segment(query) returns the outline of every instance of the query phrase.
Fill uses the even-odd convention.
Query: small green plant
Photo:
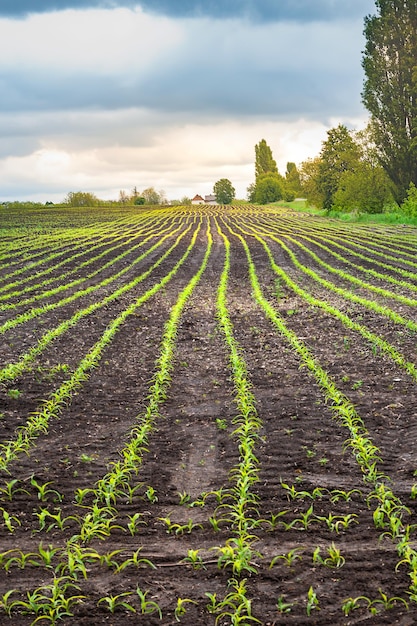
[[[302,446],[302,449],[305,451],[307,458],[312,458],[316,456],[316,452],[314,450],[310,449],[306,446]]]
[[[30,484],[36,489],[38,497],[40,501],[44,502],[49,500],[51,496],[54,502],[62,502],[63,496],[56,490],[49,487],[49,485],[54,484],[50,481],[45,483],[41,483],[32,475],[30,480]]]
[[[227,430],[228,426],[226,419],[216,418],[216,425],[218,429],[222,431]]]
[[[132,536],[133,536],[138,532],[140,524],[141,525],[146,525],[146,522],[142,519],[143,515],[142,513],[137,512],[132,515],[128,515],[128,519],[129,519],[127,526],[128,529],[131,535]]]
[[[335,546],[334,542],[327,548],[328,557],[322,558],[320,554],[321,549],[318,547],[314,550],[313,555],[313,564],[319,564],[324,565],[331,568],[338,568],[342,567],[345,563],[345,558],[341,554],[340,549]]]
[[[272,568],[279,560],[283,560],[286,565],[290,567],[298,560],[302,559],[301,553],[304,552],[302,548],[295,547],[287,553],[275,556],[270,563],[269,568]]]
[[[276,606],[279,614],[287,614],[291,612],[293,605],[293,603],[289,603],[285,601],[285,597],[284,595],[280,595],[277,600]]]
[[[177,622],[181,621],[181,617],[186,614],[186,605],[189,604],[197,604],[197,602],[193,600],[185,598],[186,599],[180,598],[178,598],[177,601],[176,608],[175,606],[174,615]]]
[[[186,557],[180,562],[184,563],[188,563],[192,565],[193,569],[197,570],[202,569],[206,569],[202,558],[200,554],[199,553],[199,549],[189,549],[188,552],[187,557]]]
[[[148,486],[145,492],[145,495],[149,502],[153,504],[157,502],[158,501],[158,497],[157,496],[156,491],[152,486]]]
[[[19,399],[22,394],[22,392],[18,389],[9,389],[7,392],[7,396],[12,399]]]
[[[162,613],[161,609],[156,601],[151,600],[147,600],[146,597],[150,591],[142,591],[138,585],[136,590],[140,603],[140,613],[143,615],[149,615],[155,612],[157,612],[159,616],[160,620],[162,620]]]
[[[179,497],[179,503],[180,505],[184,505],[188,503],[190,501],[191,497],[187,492],[177,492],[177,493]]]
[[[314,590],[312,586],[310,586],[310,587],[307,594],[307,600],[306,611],[308,616],[310,616],[313,609],[314,610],[320,610],[319,605],[319,601],[315,591]]]
[[[352,386],[352,390],[357,390],[361,388],[363,384],[363,381],[361,380],[357,380]]]
[[[82,453],[80,456],[80,461],[83,463],[87,464],[91,463],[97,458],[95,454],[90,455],[85,453]]]
[[[131,612],[136,613],[136,609],[124,598],[131,598],[133,595],[129,592],[125,592],[115,595],[110,595],[103,597],[98,600],[98,606],[102,603],[106,605],[107,609],[113,614],[119,609],[123,609]]]

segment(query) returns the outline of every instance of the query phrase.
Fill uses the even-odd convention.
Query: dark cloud
[[[12,17],[22,17],[30,13],[38,13],[58,10],[69,9],[126,7],[131,8],[138,6],[149,12],[166,15],[175,18],[204,16],[219,19],[223,18],[244,17],[259,22],[269,22],[285,20],[294,20],[303,22],[316,21],[328,21],[347,18],[351,19],[360,18],[373,11],[375,5],[373,0],[243,0],[36,0],[2,0],[0,6],[0,15]]]

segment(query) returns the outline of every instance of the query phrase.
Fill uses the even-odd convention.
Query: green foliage
[[[382,167],[373,165],[367,162],[360,161],[354,170],[349,170],[343,173],[340,177],[338,188],[333,197],[333,205],[336,210],[347,211],[351,212],[355,211],[375,214],[383,212],[388,203],[392,201],[392,186],[385,172]]]
[[[134,199],[134,205],[144,205],[146,203],[146,199],[142,196],[139,196]]]
[[[404,198],[410,182],[417,184],[417,171],[415,165],[417,154],[417,137],[416,133],[417,113],[417,80],[416,71],[417,45],[417,6],[414,0],[376,0],[377,14],[365,17],[365,31],[366,43],[362,63],[366,78],[362,95],[363,103],[371,114],[372,130],[380,161],[395,186],[395,197],[397,202],[401,202]]]
[[[288,162],[285,175],[287,186],[288,193],[292,192],[294,197],[290,199],[286,200],[290,201],[294,200],[296,196],[301,194],[302,190],[301,186],[300,173],[297,168],[296,164],[292,162]]]
[[[216,202],[219,204],[230,204],[234,198],[236,193],[234,188],[230,180],[223,178],[216,182],[213,188],[213,192],[216,197]]]
[[[95,195],[91,193],[78,191],[79,192],[69,192],[66,197],[64,202],[72,207],[92,207],[98,205],[98,199]]]
[[[318,208],[322,208],[324,197],[318,183],[319,175],[319,169],[321,158],[318,156],[312,159],[308,159],[301,164],[300,171],[300,179],[302,190],[302,195],[307,198],[308,204]]]
[[[255,176],[256,180],[261,176],[266,174],[273,173],[278,174],[277,164],[273,157],[271,149],[267,144],[264,138],[259,143],[255,145]]]
[[[327,140],[323,142],[318,169],[316,182],[323,199],[322,207],[326,210],[330,210],[333,204],[335,195],[339,187],[343,175],[347,172],[355,172],[361,155],[360,148],[351,135],[346,126],[340,124],[335,128],[330,129],[327,134]]]
[[[413,217],[417,217],[417,188],[412,181],[407,191],[407,196],[401,206],[401,210],[408,216]]]
[[[265,204],[277,201],[283,199],[283,186],[281,180],[283,179],[277,174],[265,174],[257,179],[257,181],[254,187],[253,194],[251,194],[251,201],[257,204]]]
[[[146,189],[142,192],[140,197],[143,197],[145,201],[145,204],[154,205],[158,205],[163,203],[164,199],[164,192],[162,191],[158,192],[152,187]]]

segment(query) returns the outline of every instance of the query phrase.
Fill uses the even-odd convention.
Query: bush
[[[409,187],[407,191],[407,197],[404,201],[401,206],[401,210],[407,215],[411,217],[417,217],[417,188],[411,181]]]

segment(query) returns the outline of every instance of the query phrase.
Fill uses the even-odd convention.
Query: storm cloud
[[[0,15],[8,16],[21,17],[31,13],[38,13],[68,9],[108,8],[123,7],[132,8],[139,6],[151,12],[176,18],[195,17],[208,17],[216,19],[243,17],[262,22],[294,20],[303,22],[316,21],[332,21],[346,18],[353,19],[363,17],[365,11],[372,11],[374,4],[371,0],[348,0],[344,2],[336,0],[226,0],[161,0],[37,0],[35,4],[32,0],[3,0],[0,7]]]

